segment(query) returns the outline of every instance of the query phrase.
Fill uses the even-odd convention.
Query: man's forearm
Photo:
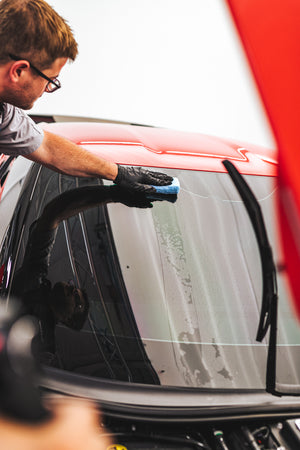
[[[118,171],[118,167],[115,163],[105,160],[82,148],[62,137],[45,131],[44,139],[42,145],[34,152],[27,156],[28,159],[42,164],[56,171],[74,176],[85,177],[98,177],[106,179],[113,180],[116,178]]]
[[[39,163],[56,171],[73,176],[82,177],[97,177],[115,181],[116,184],[125,191],[150,194],[156,192],[155,186],[166,186],[172,183],[173,178],[166,174],[154,171],[150,171],[139,167],[129,167],[119,166],[113,162],[104,159],[86,150],[64,138],[45,131],[44,139],[41,146],[26,158]]]

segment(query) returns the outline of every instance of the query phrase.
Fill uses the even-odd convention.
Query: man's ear
[[[30,69],[30,65],[28,61],[24,60],[18,60],[20,61],[15,61],[11,66],[9,70],[9,74],[12,81],[17,82],[25,75],[26,75],[29,69]]]

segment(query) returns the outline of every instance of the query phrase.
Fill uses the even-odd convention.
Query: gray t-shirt
[[[16,156],[21,155],[25,156],[33,152],[41,145],[44,136],[43,131],[23,110],[6,103],[0,103],[0,152],[12,156]]]

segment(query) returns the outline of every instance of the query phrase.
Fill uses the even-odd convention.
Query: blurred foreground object
[[[110,444],[109,440],[101,434],[99,411],[93,403],[73,398],[48,399],[45,407],[42,401],[38,385],[39,373],[40,369],[33,356],[31,350],[32,340],[37,331],[37,324],[32,316],[23,316],[19,304],[15,301],[10,302],[11,306],[7,309],[6,302],[0,303],[0,448],[8,450],[47,450],[54,449],[73,450],[85,448],[87,450],[105,450]]]
[[[11,306],[8,308],[3,300],[0,306],[0,410],[3,414],[18,420],[26,422],[39,422],[48,418],[49,414],[42,405],[38,385],[38,367],[33,357],[31,350],[32,340],[37,331],[37,323],[32,316],[22,316],[20,305],[16,302],[11,302]]]
[[[64,399],[50,401],[48,405],[52,413],[52,419],[40,424],[26,424],[12,421],[0,416],[0,448],[7,450],[81,450],[106,450],[110,444],[108,437],[103,435],[99,426],[99,412],[92,403],[78,399],[70,398],[62,398]]]
[[[300,89],[299,85],[300,75],[300,0],[250,0],[227,0],[255,77],[277,143],[279,154],[279,217],[283,250],[285,255],[286,267],[292,292],[297,315],[300,320],[300,278],[298,272],[300,261],[300,179],[299,175],[300,165],[300,130],[299,126],[300,108]]]

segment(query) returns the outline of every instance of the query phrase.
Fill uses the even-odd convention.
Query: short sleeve
[[[2,106],[0,125],[0,152],[12,156],[16,156],[20,155],[25,156],[35,151],[42,143],[44,135],[42,129],[22,110],[4,102],[1,106]]]

